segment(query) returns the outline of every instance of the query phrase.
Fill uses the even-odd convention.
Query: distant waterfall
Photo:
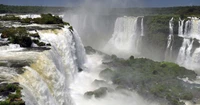
[[[179,19],[179,23],[178,21],[179,25],[178,32],[178,36],[182,37],[184,34],[184,28],[183,30],[184,26],[184,20]]]
[[[174,20],[173,22],[174,18],[172,18],[169,22],[169,34],[168,39],[167,46],[165,54],[165,60],[169,60],[172,58],[172,54],[174,39],[174,28],[173,30],[174,26]]]
[[[27,60],[31,62],[30,66],[23,67],[24,73],[20,74],[14,73],[16,72],[10,73],[9,70],[6,74],[10,77],[12,82],[19,82],[23,88],[22,93],[24,97],[23,98],[27,105],[73,105],[73,101],[71,98],[70,92],[69,85],[75,78],[79,69],[84,68],[84,64],[87,60],[86,57],[85,50],[77,33],[68,29],[68,26],[66,26],[62,29],[46,30],[37,31],[39,34],[43,42],[47,42],[51,44],[51,49],[46,51],[41,52],[33,51],[26,51],[20,50],[17,52],[13,52],[6,49],[0,53],[1,59],[10,60],[8,59],[17,60]]]
[[[177,59],[177,63],[182,66],[186,67],[190,69],[196,69],[200,68],[199,63],[200,65],[200,57],[199,59],[200,52],[199,50],[200,48],[196,48],[193,54],[191,51],[193,48],[194,39],[200,40],[200,19],[193,17],[191,17],[190,20],[188,20],[184,22],[184,20],[180,20],[179,23],[179,36],[183,38],[183,42],[181,47],[179,51],[179,53]]]
[[[141,36],[145,35],[142,33],[144,32],[138,32],[138,17],[118,17],[115,24],[114,32],[111,39],[109,41],[105,47],[105,51],[111,54],[115,54],[119,56],[119,57],[123,57],[126,58],[130,56],[131,55],[139,55],[139,48]],[[141,21],[141,31],[143,31],[143,17]]]
[[[188,64],[188,63],[192,63],[189,61],[191,60],[191,56],[190,56],[193,43],[193,39],[191,42],[190,39],[184,39],[181,47],[179,51],[178,57],[177,60],[178,64],[184,66]]]
[[[144,36],[144,18],[142,16],[141,23],[141,36]]]

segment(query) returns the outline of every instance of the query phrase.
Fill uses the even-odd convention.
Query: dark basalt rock
[[[50,50],[52,48],[46,47],[31,47],[29,48],[23,49],[23,51],[35,51],[42,52],[46,50]]]
[[[21,60],[9,60],[7,61],[0,61],[0,66],[5,67],[15,68],[15,71],[19,74],[25,73],[24,72],[24,71],[23,67],[28,66],[30,66],[31,61]]]
[[[86,46],[85,49],[87,54],[92,54],[98,52],[90,46]]]
[[[25,66],[29,66],[31,62],[30,61],[22,60],[8,60],[6,61],[0,61],[0,66],[10,67],[17,68],[21,68]]]
[[[78,72],[82,72],[84,70],[82,68],[78,68]]]
[[[84,94],[84,97],[87,98],[91,98],[93,96],[96,98],[100,98],[104,97],[107,93],[108,88],[104,87],[102,87],[98,89],[93,91],[89,91]]]
[[[21,47],[30,47],[32,44],[32,39],[29,37],[22,37],[22,39],[20,43],[19,43]]]
[[[109,87],[109,85],[106,81],[102,80],[99,80],[95,79],[92,83],[92,85],[102,87]]]
[[[113,76],[113,72],[114,73],[110,68],[109,70],[108,68],[100,72],[99,76],[102,78],[104,78],[106,80],[111,80]]]
[[[110,55],[109,57],[109,55],[105,53],[92,48],[91,46],[86,46],[85,48],[86,54],[93,54],[98,53],[98,54],[103,56],[103,58],[104,58],[102,62],[105,63],[110,62],[112,59]]]

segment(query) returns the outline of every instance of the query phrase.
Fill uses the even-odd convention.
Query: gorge
[[[0,42],[0,78],[1,82],[0,87],[7,86],[8,90],[0,89],[0,104],[5,105],[15,104],[18,105],[97,105],[187,105],[196,105],[200,104],[199,77],[199,58],[200,52],[199,43],[199,26],[200,19],[196,16],[181,18],[180,16],[174,15],[124,16],[113,15],[115,16],[97,15],[91,16],[87,14],[66,14],[58,16],[49,14],[36,15],[32,14],[21,15],[17,14],[12,15],[8,14],[3,14],[0,19],[0,31],[1,35]],[[10,83],[15,89],[8,89]],[[7,92],[11,90],[15,92]]]

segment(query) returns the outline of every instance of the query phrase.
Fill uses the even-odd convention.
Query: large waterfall
[[[199,19],[194,17],[190,17],[190,19],[186,21],[182,20],[179,21],[179,36],[183,38],[183,42],[181,47],[179,51],[179,53],[177,59],[177,63],[182,66],[186,67],[190,69],[198,69],[200,67],[199,65],[200,61],[199,57],[200,53],[199,48],[196,48],[192,54],[192,51],[195,39],[198,42],[196,43],[200,43],[199,41],[200,39],[200,29],[199,31],[200,25],[200,21]]]
[[[172,51],[174,40],[174,31],[173,33],[174,29],[173,31],[174,25],[174,20],[173,22],[174,18],[172,18],[169,22],[169,34],[168,38],[167,47],[165,54],[165,60],[170,60],[172,57]]]
[[[115,54],[119,56],[120,57],[122,57],[126,58],[130,56],[131,55],[139,55],[139,49],[140,45],[141,37],[142,36],[144,35],[143,30],[143,19],[142,17],[141,24],[141,29],[138,29],[138,23],[139,17],[118,17],[115,24],[114,32],[111,39],[109,41],[105,47],[105,51],[111,54]],[[141,32],[138,31],[141,30]]]
[[[14,52],[8,48],[1,50],[1,60],[9,60],[9,59],[13,60],[28,61],[30,62],[30,66],[23,67],[24,73],[20,74],[14,73],[16,72],[11,73],[6,71],[1,73],[7,74],[6,76],[12,78],[8,81],[19,82],[23,89],[22,94],[24,95],[23,99],[24,99],[27,105],[72,105],[73,103],[70,95],[69,84],[73,81],[75,76],[80,69],[84,69],[84,64],[86,61],[86,57],[85,50],[77,33],[68,29],[68,26],[66,26],[62,29],[44,30],[37,31],[39,34],[43,42],[47,42],[51,44],[51,49],[42,52],[34,51],[23,51],[21,48]]]

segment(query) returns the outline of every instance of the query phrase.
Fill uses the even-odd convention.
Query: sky
[[[91,3],[90,4],[91,6],[94,1],[96,4],[96,2],[104,5],[115,7],[163,7],[180,6],[193,6],[193,5],[197,6],[199,5],[200,7],[200,0],[89,0]],[[87,0],[0,0],[0,4],[17,5],[24,5],[33,6],[31,5],[38,6],[66,6],[64,7],[71,6],[80,6],[80,4],[84,4],[85,1],[89,1]]]

